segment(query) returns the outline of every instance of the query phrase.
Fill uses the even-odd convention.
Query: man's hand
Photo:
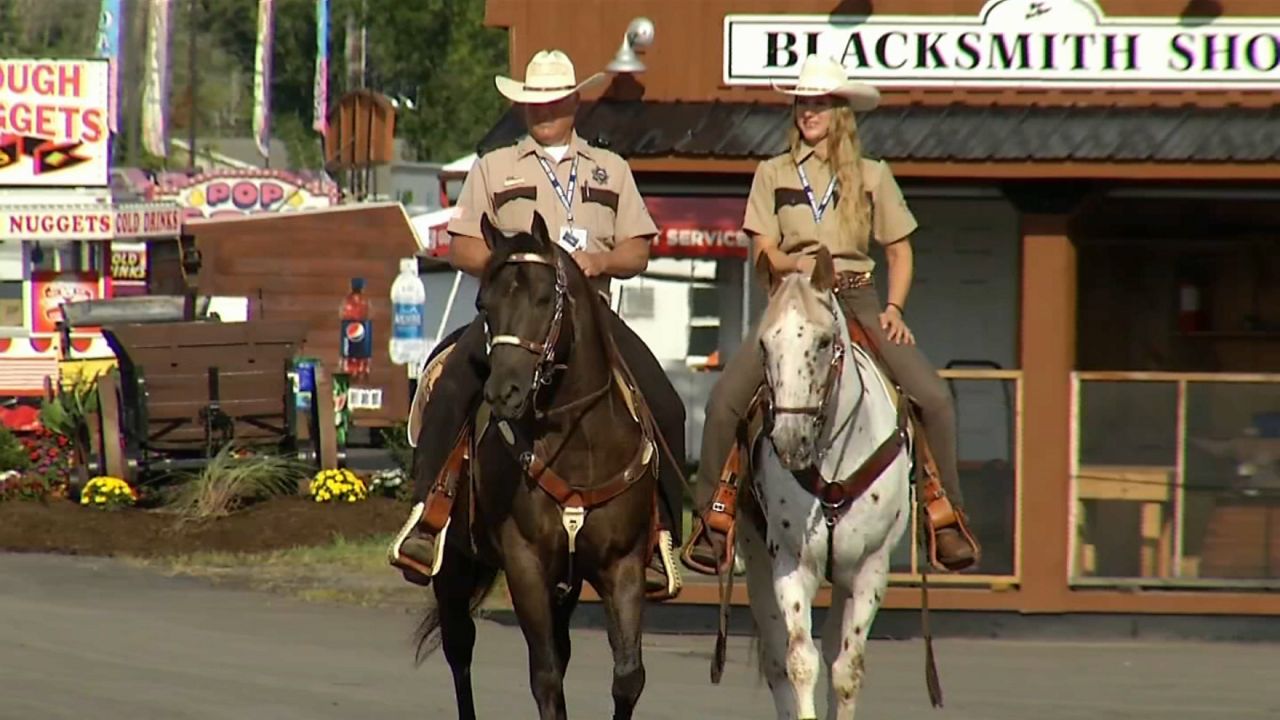
[[[904,344],[909,345],[915,344],[914,336],[904,321],[901,313],[896,306],[890,305],[879,316],[881,327],[890,341],[900,345]]]
[[[607,273],[608,265],[606,253],[597,253],[587,252],[579,250],[573,253],[573,257],[587,278],[594,278]]]

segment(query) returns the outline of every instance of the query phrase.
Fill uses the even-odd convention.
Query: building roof
[[[1059,162],[1066,161],[1252,163],[1280,162],[1280,107],[1126,107],[984,106],[954,104],[937,106],[910,105],[882,107],[858,119],[864,150],[869,156],[895,160],[970,162],[1002,161]],[[790,110],[788,105],[752,103],[619,101],[606,99],[582,105],[577,122],[578,132],[593,144],[606,147],[627,158],[676,157],[742,159],[767,158],[785,149]],[[525,131],[516,109],[506,113],[478,144],[479,154],[516,141]]]

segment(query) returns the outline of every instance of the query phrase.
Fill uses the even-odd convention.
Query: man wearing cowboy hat
[[[811,272],[818,249],[824,246],[832,255],[837,273],[836,296],[845,316],[863,326],[885,368],[920,409],[923,442],[916,443],[925,462],[917,466],[918,496],[924,499],[929,560],[948,572],[967,569],[979,562],[980,548],[967,525],[959,486],[954,405],[948,387],[919,348],[903,317],[914,269],[910,238],[917,225],[887,163],[862,157],[855,113],[873,110],[880,102],[877,88],[849,79],[840,61],[812,54],[804,61],[794,87],[773,87],[794,99],[788,151],[759,164],[749,194],[743,226],[757,253],[765,253],[777,272]],[[714,471],[699,474],[694,506],[699,516],[681,557],[686,567],[710,575],[727,566],[726,540],[735,522],[735,501],[750,478],[740,476],[740,465],[731,458],[739,426],[745,421],[753,398],[765,379],[761,347],[749,342],[730,358],[706,405],[700,464]],[[887,300],[882,307],[871,276],[875,265],[870,256],[872,240],[883,250],[887,266]]]
[[[597,290],[608,297],[611,278],[630,278],[648,267],[650,241],[657,233],[625,160],[610,151],[589,146],[573,129],[581,91],[606,79],[600,72],[578,83],[572,61],[560,50],[539,51],[527,65],[524,82],[501,76],[494,78],[499,92],[522,108],[529,135],[511,146],[495,149],[477,160],[463,184],[454,218],[449,222],[451,263],[463,272],[480,277],[491,253],[481,234],[481,217],[487,214],[502,232],[530,232],[535,211],[539,213]],[[430,487],[444,466],[453,441],[478,404],[488,366],[484,326],[478,319],[462,331],[434,384],[420,424],[432,432],[419,434],[420,457],[415,473],[414,512],[389,549],[389,560],[412,582],[425,585],[440,560],[436,539],[420,523]],[[679,593],[680,580],[673,549],[680,544],[683,491],[679,466],[684,460],[684,404],[644,342],[616,315],[608,311],[613,337],[646,399],[670,452],[661,453],[659,514],[663,527],[646,579],[650,598],[667,600]]]

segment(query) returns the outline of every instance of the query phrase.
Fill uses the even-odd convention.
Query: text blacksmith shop
[[[917,271],[905,318],[956,394],[962,482],[985,552],[980,574],[944,577],[930,604],[950,610],[1208,615],[1280,615],[1280,551],[1280,291],[1280,4],[1272,0],[755,0],[601,0],[573,3],[574,13],[551,13],[534,0],[488,0],[486,22],[511,29],[511,68],[522,68],[537,49],[559,46],[584,74],[608,65],[630,20],[648,16],[657,28],[641,74],[616,76],[601,96],[587,96],[578,121],[580,134],[627,157],[666,242],[689,231],[739,232],[752,174],[760,161],[785,150],[790,112],[770,83],[796,78],[803,57],[814,51],[843,59],[851,75],[881,88],[882,106],[858,118],[864,153],[889,162],[921,227],[913,236]],[[734,352],[762,301],[748,281],[745,250],[716,261],[720,356]],[[916,554],[907,542],[897,552],[889,608],[915,607]],[[517,117],[508,114],[481,141],[481,151],[510,142],[522,131]],[[716,588],[694,583],[677,602],[711,602]],[[691,425],[700,423],[701,402],[690,402]]]

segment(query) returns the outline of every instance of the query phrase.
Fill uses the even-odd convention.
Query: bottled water
[[[417,261],[414,257],[400,260],[400,271],[391,288],[391,297],[393,318],[391,338],[389,342],[391,358],[394,364],[418,366],[426,352],[426,343],[424,335],[425,288],[417,272]]]

